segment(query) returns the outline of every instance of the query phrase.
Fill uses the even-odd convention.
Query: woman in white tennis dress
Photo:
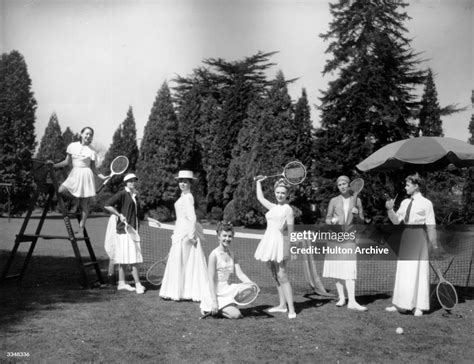
[[[361,311],[367,311],[366,307],[360,305],[355,298],[355,283],[357,276],[357,257],[355,253],[356,244],[355,241],[348,240],[343,242],[335,241],[328,242],[328,247],[333,248],[345,248],[346,251],[353,251],[354,253],[343,254],[339,253],[327,254],[325,259],[323,271],[323,277],[336,278],[336,287],[339,299],[335,306],[341,307],[346,304],[346,300],[344,290],[344,282],[346,287],[348,295],[348,308],[352,310]],[[326,223],[332,225],[340,225],[344,226],[341,230],[346,231],[347,227],[355,223],[357,218],[360,221],[364,221],[363,211],[361,201],[358,197],[355,203],[351,194],[349,177],[345,176],[340,176],[337,180],[337,186],[340,194],[330,200],[327,212]]]
[[[256,190],[257,192],[257,198],[262,205],[269,210],[266,214],[267,228],[261,241],[260,242],[254,255],[255,259],[268,263],[276,282],[279,295],[279,305],[269,309],[269,312],[280,312],[284,313],[288,312],[288,318],[292,319],[297,317],[294,308],[292,289],[286,271],[286,262],[290,255],[289,239],[284,238],[283,232],[287,230],[289,236],[293,230],[294,220],[294,214],[292,209],[287,200],[289,191],[289,185],[283,178],[276,182],[274,186],[274,191],[277,203],[272,203],[265,198],[262,190],[261,183],[266,177],[257,180]]]
[[[64,194],[69,194],[77,198],[76,209],[79,204],[81,206],[82,214],[79,227],[81,231],[85,226],[89,211],[90,200],[96,195],[96,190],[94,174],[104,181],[106,177],[97,170],[95,163],[97,158],[95,150],[90,147],[94,134],[93,128],[86,127],[81,130],[80,141],[69,144],[66,151],[67,155],[63,161],[53,165],[54,168],[61,168],[72,164],[72,169],[67,178],[59,187],[59,193]]]
[[[172,242],[160,291],[160,297],[177,301],[180,300],[187,300],[200,301],[203,291],[208,287],[207,268],[205,256],[201,244],[200,239],[197,235],[196,230],[197,221],[194,206],[194,200],[191,190],[191,181],[195,179],[192,171],[181,170],[177,177],[180,190],[182,191],[180,198],[175,202],[176,220],[174,231],[171,238]]]
[[[230,249],[234,233],[232,224],[224,222],[218,224],[217,233],[219,246],[213,250],[209,256],[209,265],[208,269],[209,287],[204,293],[202,298],[200,307],[203,314],[209,312],[214,315],[220,312],[225,318],[237,319],[242,317],[241,313],[234,303],[234,296],[242,284],[229,284],[229,278],[234,271],[241,282],[251,282],[242,270],[238,261],[234,254]]]

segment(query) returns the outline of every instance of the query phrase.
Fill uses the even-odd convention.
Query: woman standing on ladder
[[[96,189],[94,175],[96,175],[103,180],[107,178],[98,171],[95,164],[97,157],[95,150],[90,147],[94,134],[94,130],[90,127],[84,127],[81,131],[79,142],[74,142],[69,144],[66,151],[67,155],[65,159],[59,163],[53,164],[53,168],[61,168],[72,164],[72,169],[67,178],[59,187],[58,192],[64,195],[71,195],[77,199],[74,206],[75,211],[80,204],[81,210],[81,218],[78,233],[84,229],[89,212],[90,203],[96,194]]]

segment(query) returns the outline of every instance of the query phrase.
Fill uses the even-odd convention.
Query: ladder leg
[[[102,274],[92,246],[90,239],[87,232],[85,228],[84,229],[84,233],[85,243],[89,253],[91,261],[97,263],[93,264],[98,280],[100,284],[104,284],[105,282],[102,276]]]
[[[77,243],[72,227],[71,222],[68,216],[64,213],[63,212],[63,217],[69,237],[74,253],[79,270],[81,274],[81,279],[83,287],[87,287],[88,285],[87,275],[84,268],[84,264]]]
[[[54,195],[54,187],[49,185],[48,190],[48,197],[44,208],[36,229],[35,232],[35,236],[40,234],[46,218],[48,211],[53,199]],[[28,252],[21,269],[20,276],[20,280],[22,279],[30,262],[34,250],[38,239],[38,237],[31,242]],[[36,205],[36,200],[35,203]]]

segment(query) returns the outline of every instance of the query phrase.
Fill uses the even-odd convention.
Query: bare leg
[[[286,261],[277,264],[278,272],[278,278],[284,298],[287,304],[289,313],[288,314],[289,318],[295,318],[296,316],[293,299],[292,288],[287,276],[286,269]]]
[[[80,198],[81,214],[81,220],[79,226],[80,230],[84,229],[88,215],[89,211],[89,198]]]
[[[346,289],[347,287],[349,301],[348,302],[348,308],[353,310],[362,311],[366,311],[367,309],[366,307],[362,306],[356,302],[355,297],[355,280],[351,279],[345,280],[346,284]]]
[[[119,264],[118,269],[119,277],[118,281],[119,279],[119,284],[125,284],[125,275],[124,271],[123,266],[122,264]]]
[[[341,280],[337,280],[335,285],[337,290],[339,299],[337,303],[336,302],[336,306],[341,307],[345,305],[346,301],[345,299],[344,288],[343,284]]]
[[[277,285],[277,289],[279,297],[279,305],[271,308],[270,307],[269,312],[285,312],[287,311],[285,295],[279,281],[277,270],[277,266],[275,262],[270,262],[268,263],[273,277]]]
[[[234,306],[230,305],[223,308],[221,311],[224,317],[231,319],[238,319],[243,318],[243,316],[238,308]]]
[[[142,294],[145,292],[145,288],[144,287],[141,283],[139,277],[138,271],[136,266],[134,263],[131,267],[131,271],[133,278],[135,282],[135,289],[137,294]]]

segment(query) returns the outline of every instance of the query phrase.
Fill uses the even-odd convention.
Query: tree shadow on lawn
[[[0,285],[0,330],[4,330],[9,326],[17,324],[40,311],[60,309],[63,304],[76,304],[109,301],[113,299],[117,291],[113,289],[98,288],[84,289],[81,284],[81,275],[74,257],[44,256],[37,256],[33,255],[21,282],[13,278],[4,282]],[[25,254],[20,253],[9,271],[9,275],[18,273],[20,267],[18,263],[22,263]],[[0,250],[0,270],[3,271],[10,252]],[[97,282],[97,277],[93,268],[87,266],[86,271],[90,283]],[[99,260],[103,276],[106,277],[106,268],[109,263],[105,260]]]

